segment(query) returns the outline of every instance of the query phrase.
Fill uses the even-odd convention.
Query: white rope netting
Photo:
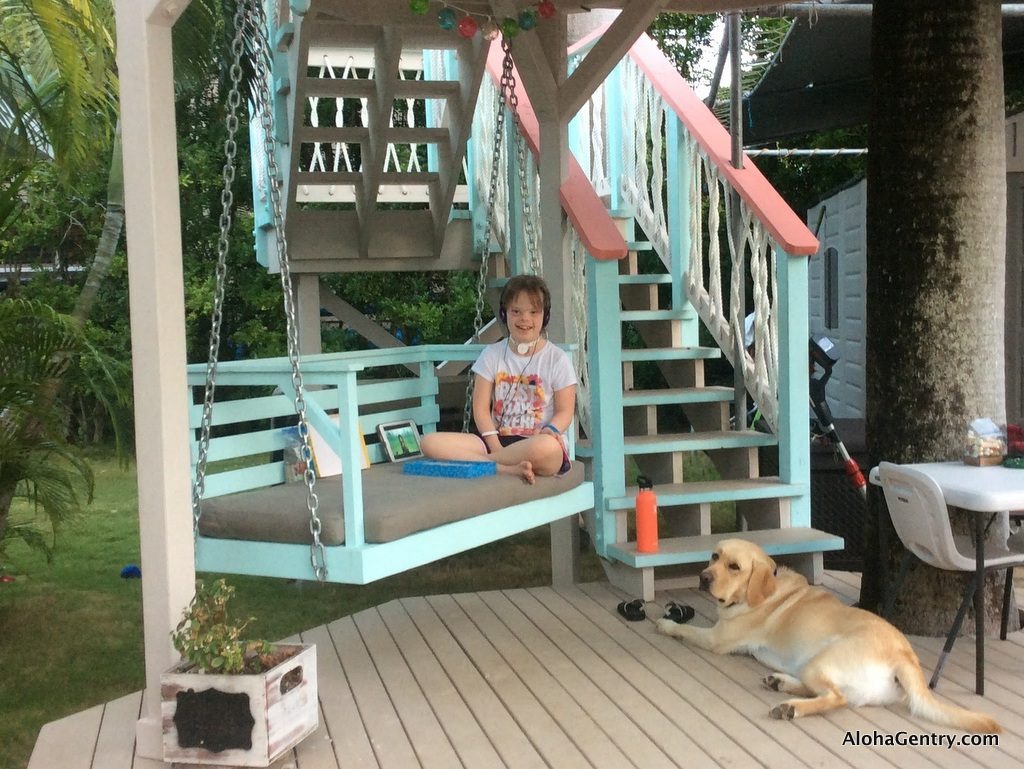
[[[683,126],[681,134],[680,158],[688,170],[687,183],[681,197],[687,201],[687,210],[680,212],[689,235],[688,262],[684,279],[685,293],[726,358],[742,369],[747,388],[771,428],[776,430],[778,407],[778,342],[776,313],[773,304],[777,295],[777,252],[756,216],[741,200],[737,205],[723,175]],[[672,256],[668,225],[671,212],[666,210],[665,132],[668,120],[676,119],[638,65],[628,56],[619,67],[621,115],[608,116],[603,108],[607,98],[600,87],[584,112],[591,145],[581,151],[588,160],[584,167],[596,185],[603,174],[596,159],[604,157],[609,118],[622,121],[622,174],[620,190],[623,203],[634,211],[636,221],[662,262],[669,268]],[[744,347],[745,314],[754,313],[753,355]],[[752,285],[753,307],[744,308],[744,293]]]
[[[573,360],[578,379],[576,397],[576,414],[579,427],[588,436],[592,436],[591,423],[591,410],[590,381],[588,359],[588,327],[586,277],[586,264],[589,256],[575,228],[571,226],[567,228],[566,236],[569,240],[569,251],[572,262],[572,309],[574,353]]]

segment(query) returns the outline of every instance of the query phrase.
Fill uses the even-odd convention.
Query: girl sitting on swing
[[[572,422],[575,407],[576,377],[571,361],[563,350],[548,341],[544,332],[550,318],[551,300],[549,289],[539,276],[519,275],[509,279],[500,297],[499,317],[509,331],[506,338],[485,348],[471,368],[475,375],[472,408],[477,434],[442,432],[423,435],[422,449],[426,457],[445,460],[490,460],[496,462],[498,472],[517,475],[527,483],[534,484],[536,476],[556,476],[568,472],[570,465],[564,432]]]

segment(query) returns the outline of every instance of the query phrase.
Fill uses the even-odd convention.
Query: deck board
[[[328,626],[337,653],[349,685],[352,690],[358,710],[378,763],[381,769],[410,769],[421,766],[406,730],[384,685],[373,664],[372,659],[357,628],[355,616],[337,620]]]
[[[974,695],[974,646],[970,637],[957,641],[937,691],[939,697],[995,715],[1007,730],[994,747],[855,746],[843,743],[853,734],[955,734],[912,717],[904,706],[844,709],[792,722],[771,720],[767,711],[786,696],[760,686],[766,669],[750,657],[713,655],[656,633],[653,621],[629,623],[616,614],[616,603],[628,597],[605,583],[594,583],[568,589],[534,588],[398,599],[301,633],[301,641],[316,644],[321,723],[318,729],[272,769],[411,768],[602,769],[669,769],[675,766],[747,769],[993,769],[1019,764],[1024,744],[1024,632],[986,641],[986,697]],[[48,724],[41,730],[28,769],[155,769],[166,764],[134,755],[134,725],[142,704],[138,692]],[[705,594],[683,589],[660,593],[648,614],[657,617],[667,599],[689,604],[697,610],[696,623],[710,624],[717,609]],[[823,584],[849,604],[859,595],[859,575],[827,571]],[[926,669],[934,665],[943,639],[910,637]]]
[[[453,596],[431,596],[428,601],[473,663],[483,672],[488,683],[510,711],[516,714],[516,721],[548,765],[572,769],[592,766],[565,730],[544,706],[489,640],[463,611]]]
[[[650,730],[652,738],[677,762],[679,756],[687,756],[687,765],[757,765],[754,758],[740,747],[734,739],[705,715],[705,706],[713,703],[713,693],[692,689],[694,704],[681,696],[676,677],[679,672],[667,665],[667,661],[636,643],[622,621],[613,613],[601,612],[595,617],[583,612],[592,612],[592,605],[582,592],[568,591],[559,594],[551,590],[533,590],[532,594],[563,622],[612,669],[635,690],[631,708]]]
[[[506,766],[527,769],[543,769],[545,763],[538,752],[478,667],[474,664],[458,642],[447,629],[425,598],[402,599],[402,604],[437,658],[451,677],[456,687]]]
[[[666,728],[671,722],[649,699],[640,682],[631,679],[614,668],[596,650],[593,635],[585,642],[568,626],[564,612],[557,614],[551,611],[534,596],[521,590],[501,595],[529,620],[535,630],[524,629],[522,622],[512,622],[509,626],[512,631],[524,635],[531,647],[543,650],[557,649],[544,655],[552,663],[546,667],[552,677],[561,680],[589,704],[589,709],[607,721],[608,733],[622,749],[627,750],[636,765],[653,768],[676,766]]]
[[[142,692],[135,692],[108,703],[104,706],[92,765],[107,767],[107,769],[132,769],[135,725],[140,715]]]
[[[497,612],[512,613],[515,609],[502,605],[499,596],[491,595],[489,601],[479,594],[455,595],[455,600],[467,615],[473,617],[474,623],[537,700],[551,715],[591,765],[599,761],[609,769],[629,769],[635,766],[622,749],[606,732],[599,708],[593,709],[580,697],[573,697],[572,681],[565,675],[552,675],[548,672],[551,666],[559,666],[558,655],[542,653],[535,644],[528,643],[530,632],[526,627],[520,627],[522,634],[510,632]]]
[[[51,769],[56,766],[65,769],[91,769],[97,739],[102,720],[104,705],[97,705],[87,710],[44,725],[41,729],[28,764],[28,769]]]
[[[317,644],[318,692],[322,715],[326,723],[326,733],[331,742],[336,761],[340,767],[343,759],[346,767],[357,769],[376,769],[378,764],[358,710],[353,693],[337,655],[327,626],[320,626],[302,634],[303,642]]]
[[[381,618],[378,610],[374,609],[355,614],[356,626],[362,637],[377,672],[392,703],[423,769],[456,769],[461,766],[461,762],[412,672],[406,663],[390,631]]]
[[[405,610],[397,600],[380,607],[380,614],[393,637],[400,640],[400,648],[405,662],[430,704],[460,760],[464,766],[500,767],[504,764],[477,720],[440,662],[433,653]]]

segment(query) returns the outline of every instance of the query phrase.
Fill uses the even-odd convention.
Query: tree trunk
[[[102,232],[95,255],[85,282],[72,312],[72,316],[78,326],[83,328],[92,310],[100,287],[109,272],[111,264],[121,237],[124,223],[124,186],[120,120],[115,127],[108,180],[107,201]]]
[[[1005,412],[1003,326],[1006,210],[1001,20],[1000,5],[989,0],[892,0],[874,5],[872,28],[872,78],[874,87],[869,134],[867,233],[867,436],[871,461],[909,462],[960,459],[968,422],[982,415],[1003,422]],[[947,633],[967,577],[920,566],[909,575],[900,592],[894,622],[906,632],[937,635]],[[878,607],[902,550],[879,491],[875,488],[866,531],[867,554],[861,600],[865,607]],[[990,628],[999,618],[1001,573],[987,579]],[[973,525],[971,516],[954,514],[954,524]],[[1006,538],[1005,518],[991,533]]]
[[[124,220],[124,193],[120,122],[115,129],[107,191],[108,197],[102,234],[85,283],[77,299],[71,315],[74,322],[79,329],[83,328],[93,308],[102,282],[107,276],[123,230]],[[40,383],[37,402],[45,408],[56,402],[62,382],[58,379],[51,379]],[[0,542],[6,532],[11,505],[14,497],[14,488],[7,491],[0,491]],[[28,421],[23,430],[40,430],[41,426],[36,421]]]

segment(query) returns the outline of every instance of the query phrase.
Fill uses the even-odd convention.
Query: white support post
[[[136,729],[138,756],[162,760],[160,674],[176,660],[169,636],[193,594],[195,575],[191,512],[182,259],[171,40],[171,27],[188,1],[118,0],[116,10],[125,182],[126,220],[135,400],[136,446],[140,529],[146,681],[144,708]]]

